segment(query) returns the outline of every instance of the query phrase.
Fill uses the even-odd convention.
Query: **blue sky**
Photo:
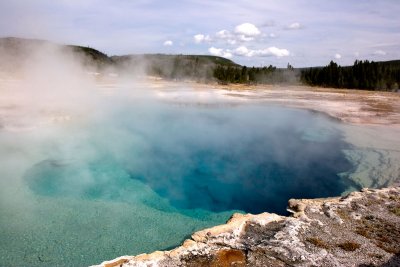
[[[77,44],[96,48],[110,55],[145,53],[211,54],[224,56],[242,64],[253,66],[269,65],[284,66],[289,62],[295,67],[325,65],[332,59],[342,65],[352,64],[356,58],[360,59],[379,60],[400,59],[400,0],[383,0],[379,1],[365,0],[292,0],[282,1],[254,0],[250,1],[238,0],[225,1],[211,0],[185,0],[172,1],[148,0],[0,0],[0,36],[12,36],[45,39],[60,43]]]

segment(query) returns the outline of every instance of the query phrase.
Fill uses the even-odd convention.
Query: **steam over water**
[[[153,82],[148,84],[140,79],[140,73],[124,76],[108,75],[109,71],[88,74],[83,58],[52,45],[44,45],[31,51],[18,72],[7,74],[0,72],[0,266],[87,266],[120,256],[167,249],[178,245],[194,231],[224,223],[234,212],[260,213],[265,211],[285,214],[288,199],[335,196],[362,187],[386,186],[398,180],[400,169],[399,131],[371,127],[343,125],[320,114],[303,110],[283,108],[263,103],[262,93],[243,91],[224,91],[213,88],[189,88],[176,84]]]
[[[285,213],[287,201],[290,197],[301,198],[322,197],[338,195],[345,190],[344,183],[336,174],[350,170],[350,165],[341,151],[348,146],[341,141],[339,131],[332,129],[334,123],[306,111],[258,106],[189,107],[169,106],[160,106],[158,111],[150,110],[136,105],[135,107],[128,105],[121,107],[109,114],[104,114],[100,121],[84,129],[90,143],[81,143],[72,153],[77,155],[71,158],[48,158],[36,164],[26,172],[26,180],[31,190],[37,194],[49,197],[69,197],[91,199],[104,199],[132,203],[137,201],[134,193],[123,192],[120,188],[135,190],[130,184],[130,180],[135,180],[147,185],[168,204],[185,214],[185,209],[200,209],[210,212],[241,210],[245,212],[258,213],[265,211]],[[88,145],[95,153],[89,158],[80,159],[79,154],[86,150]],[[149,206],[156,208],[158,204],[149,202]]]
[[[0,168],[2,176],[10,177],[7,183],[3,180],[1,189],[0,222],[0,263],[7,265],[32,266],[72,266],[93,264],[125,254],[135,254],[169,248],[177,245],[194,231],[225,222],[235,211],[257,213],[266,211],[284,214],[288,199],[334,196],[339,195],[347,188],[342,174],[353,168],[342,151],[351,147],[342,140],[339,124],[321,115],[307,111],[254,104],[222,104],[208,105],[167,103],[150,100],[106,97],[101,105],[82,116],[77,116],[66,122],[42,126],[33,131],[13,132],[4,130],[0,132],[1,155],[3,162]]]

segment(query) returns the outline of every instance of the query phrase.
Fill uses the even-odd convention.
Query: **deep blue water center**
[[[75,158],[47,159],[37,164],[28,171],[26,177],[31,189],[40,195],[109,200],[133,203],[138,200],[129,180],[138,180],[149,186],[160,198],[183,214],[194,216],[189,210],[199,209],[214,212],[237,210],[253,213],[268,211],[284,214],[289,198],[314,198],[340,195],[346,188],[345,180],[338,175],[351,169],[352,165],[345,157],[342,151],[349,148],[342,138],[336,122],[324,116],[308,111],[259,105],[219,105],[213,106],[160,104],[125,105],[97,114],[85,130],[88,136],[84,143],[75,145]],[[168,212],[168,207],[154,199],[141,200],[145,205]],[[88,156],[79,155],[81,150],[85,150],[95,151]]]

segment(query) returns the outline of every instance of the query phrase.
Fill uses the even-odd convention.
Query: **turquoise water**
[[[236,211],[256,213],[266,211],[284,214],[288,199],[334,196],[343,192],[347,186],[342,174],[353,168],[342,151],[351,147],[342,140],[340,124],[324,116],[307,111],[260,105],[180,105],[160,103],[153,101],[131,101],[118,99],[118,105],[112,103],[67,123],[47,126],[32,132],[18,133],[0,132],[1,181],[0,230],[0,266],[81,266],[93,264],[125,254],[135,254],[170,248],[177,245],[196,230],[223,223]]]

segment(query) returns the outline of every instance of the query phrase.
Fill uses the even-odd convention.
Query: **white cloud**
[[[276,34],[272,33],[271,33],[267,36],[271,38],[276,38]]]
[[[227,43],[231,45],[235,45],[237,41],[235,36],[230,32],[227,30],[223,30],[219,31],[215,34],[216,38],[226,41]]]
[[[215,36],[218,39],[223,40],[229,44],[234,45],[238,42],[247,42],[255,40],[255,37],[258,37],[261,33],[259,29],[254,25],[250,23],[242,23],[244,24],[237,25],[235,28],[233,33],[227,30],[222,30],[216,33]]]
[[[242,23],[244,24],[237,25],[235,28],[235,33],[239,35],[239,36],[242,35],[248,37],[253,37],[257,36],[261,34],[260,30],[253,24],[249,23]]]
[[[211,40],[210,36],[208,35],[200,34],[196,34],[198,35],[194,35],[194,38],[193,36],[195,43],[199,44],[203,42],[210,42]]]
[[[290,54],[290,52],[286,49],[280,49],[276,47],[269,47],[269,48],[262,50],[261,51],[261,55],[264,56],[268,56],[272,55],[278,57],[282,57],[291,55]]]
[[[212,47],[208,49],[208,50],[211,55],[223,57],[227,58],[231,58],[232,57],[232,53],[229,51],[219,48]]]
[[[385,56],[387,53],[385,51],[381,50],[377,50],[372,54],[380,56]]]
[[[234,52],[236,54],[234,55],[244,56],[248,56],[250,51],[249,50],[248,48],[244,46],[239,46],[241,47],[236,48]]]
[[[195,43],[200,43],[204,40],[205,36],[202,34],[196,34],[198,35],[194,35],[194,38],[193,36]]]
[[[222,31],[218,31],[216,34],[217,37],[223,39],[225,39],[232,38],[232,34],[229,31],[225,30],[220,30]]]
[[[340,59],[343,57],[339,54],[337,53],[334,55],[335,59]]]
[[[173,41],[169,40],[167,40],[162,44],[165,46],[172,46],[173,45]]]
[[[280,49],[276,47],[269,47],[269,48],[253,50],[248,48],[244,46],[240,46],[233,51],[234,54],[240,56],[252,57],[257,56],[262,57],[273,56],[280,57],[289,56],[290,54],[289,50],[284,49]]]
[[[295,22],[291,24],[286,27],[288,29],[293,30],[297,30],[302,28],[302,26],[299,22]]]
[[[108,54],[119,55],[134,53],[157,52],[160,47],[165,49],[179,47],[182,41],[186,44],[182,51],[173,50],[180,53],[192,53],[199,50],[190,46],[195,45],[193,38],[195,34],[211,35],[211,44],[205,42],[204,53],[211,46],[232,50],[241,45],[255,49],[275,46],[289,49],[293,58],[290,62],[297,66],[325,65],[326,56],[334,59],[336,49],[327,53],[327,47],[338,49],[345,36],[355,37],[346,39],[347,51],[341,51],[343,64],[352,64],[354,59],[353,50],[359,50],[361,58],[370,60],[380,58],[394,59],[400,57],[399,42],[400,27],[393,27],[399,24],[399,1],[363,1],[362,7],[357,0],[347,1],[330,1],[331,4],[323,4],[318,1],[228,1],[173,1],[161,8],[157,8],[157,3],[166,3],[160,0],[114,1],[79,1],[75,0],[52,1],[48,0],[38,1],[15,0],[11,1],[0,1],[0,31],[2,36],[23,36],[29,38],[48,39],[60,43],[88,45],[99,49]],[[262,32],[253,41],[243,42],[236,38],[235,26],[247,22],[254,24]],[[214,33],[223,29],[229,30],[235,39],[218,39]],[[269,32],[273,32],[280,38],[279,43],[272,43],[273,39],[268,37]],[[163,42],[169,39],[173,40],[173,46],[163,46]],[[383,50],[387,55],[374,55],[375,50]],[[80,27],[75,27],[73,21],[78,18],[81,20]],[[288,30],[288,26],[294,28],[301,27],[297,30]],[[120,25],[134,25],[134,27],[120,27]],[[170,16],[179,8],[179,14]],[[385,15],[375,12],[383,9]],[[156,4],[142,4],[152,1]],[[322,18],[314,14],[324,14]],[[266,37],[261,36],[266,31]],[[114,40],[121,40],[117,44]]]
[[[247,42],[255,40],[254,39],[254,37],[250,37],[243,35],[238,35],[237,38],[239,41]]]

